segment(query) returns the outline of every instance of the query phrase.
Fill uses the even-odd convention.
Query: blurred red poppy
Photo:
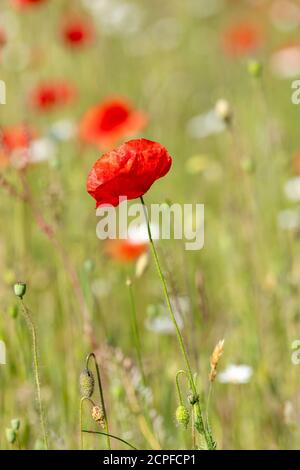
[[[58,106],[65,105],[71,102],[76,94],[74,86],[69,83],[69,82],[61,80],[60,81],[56,80],[42,83],[36,86],[33,90],[30,95],[30,102],[33,108],[42,111],[49,111]]]
[[[141,254],[147,251],[148,247],[148,243],[133,243],[127,239],[121,240],[118,239],[114,240],[108,240],[106,243],[105,250],[106,254],[112,258],[117,261],[125,262],[129,262],[134,261],[141,256]]]
[[[18,149],[25,149],[29,147],[31,141],[36,135],[35,131],[29,127],[21,124],[22,125],[18,125],[5,128],[0,130],[0,145],[3,152],[9,155],[14,151]]]
[[[35,6],[45,2],[48,0],[11,0],[12,5],[17,7],[20,8],[24,8],[32,6]]]
[[[1,27],[0,29],[0,49],[5,45],[7,40],[5,32]]]
[[[112,148],[120,139],[128,137],[140,131],[145,127],[147,120],[146,115],[142,112],[134,110],[128,102],[122,98],[113,98],[106,100],[102,103],[95,106],[88,110],[83,117],[80,124],[80,137],[87,142],[95,145],[104,150]]]
[[[110,204],[116,206],[120,203],[119,198],[123,196],[129,199],[135,199],[145,194],[154,182],[168,173],[172,163],[171,157],[165,148],[161,144],[144,139],[136,139],[125,143],[116,149],[106,153],[101,158],[97,160],[88,176],[87,183],[87,191],[96,201],[97,207]]]
[[[83,46],[91,42],[94,35],[94,29],[92,24],[88,21],[84,21],[80,19],[74,18],[70,18],[63,24],[62,31],[62,37],[66,45],[71,47],[76,48]]]
[[[245,21],[230,26],[223,34],[223,47],[226,53],[233,56],[241,56],[246,55],[251,53],[261,45],[262,41],[261,32],[257,25]]]

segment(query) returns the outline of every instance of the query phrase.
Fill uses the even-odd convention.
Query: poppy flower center
[[[39,101],[42,106],[45,106],[53,104],[56,102],[56,94],[54,90],[49,88],[50,89],[45,89],[42,91],[41,92],[39,97]]]
[[[72,42],[81,42],[84,37],[84,31],[79,28],[74,28],[67,31],[67,38]]]
[[[119,105],[114,105],[107,109],[104,113],[101,120],[100,125],[100,129],[105,132],[108,132],[114,129],[122,124],[128,119],[129,115],[129,110]]]

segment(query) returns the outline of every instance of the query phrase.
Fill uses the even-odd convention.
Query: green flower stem
[[[96,434],[108,436],[121,442],[125,444],[134,450],[138,450],[137,448],[124,439],[121,438],[112,434],[108,434],[103,432],[98,431],[86,430],[82,430],[82,433]]]
[[[191,389],[193,394],[197,397],[197,391],[190,363],[183,340],[179,327],[174,314],[169,295],[166,282],[165,277],[162,271],[159,259],[152,237],[150,225],[146,207],[142,195],[140,198],[143,208],[147,225],[148,234],[150,243],[156,266],[162,285],[165,297],[170,315],[175,328],[178,341],[183,358],[186,366],[190,384]],[[208,449],[212,449],[213,445],[212,440],[204,425],[200,404],[198,399],[194,406],[196,407],[196,413],[197,419],[199,423],[199,428],[205,439]]]
[[[129,278],[126,283],[127,286],[129,291],[130,303],[131,308],[130,309],[131,317],[131,321],[133,334],[135,346],[137,358],[139,368],[142,378],[143,385],[145,386],[146,381],[145,379],[145,375],[143,366],[141,348],[141,344],[137,319],[136,309],[133,292],[132,286],[132,282]]]
[[[88,370],[89,362],[90,358],[93,358],[94,363],[97,375],[98,386],[99,390],[101,405],[103,412],[104,417],[106,434],[107,446],[110,451],[111,447],[110,440],[109,428],[106,410],[105,405],[103,390],[101,380],[100,370],[99,369],[95,354],[94,353],[90,353],[87,357],[86,362],[86,367]]]
[[[37,346],[37,338],[35,326],[29,311],[25,304],[21,298],[22,312],[31,333],[32,337],[33,356],[34,366],[34,371],[36,387],[37,395],[39,410],[41,426],[45,448],[48,450],[48,441],[46,429],[44,412],[42,404],[41,392],[39,372],[39,364]]]

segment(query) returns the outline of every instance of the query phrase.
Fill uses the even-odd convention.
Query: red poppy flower
[[[25,125],[18,125],[14,126],[5,128],[0,131],[0,141],[2,149],[5,153],[9,155],[16,150],[20,149],[24,149],[28,148],[32,139],[34,138],[35,134],[34,130]]]
[[[112,98],[107,100],[100,104],[93,107],[83,116],[80,126],[80,135],[83,140],[97,146],[101,149],[110,149],[121,139],[134,134],[143,129],[147,121],[146,115],[139,111],[134,110],[130,104],[125,100],[121,98]]]
[[[45,2],[47,0],[11,0],[12,5],[18,8],[24,8],[38,5]]]
[[[106,254],[117,261],[125,262],[129,262],[134,261],[141,256],[141,254],[147,251],[148,247],[148,243],[132,243],[129,239],[121,240],[117,239],[115,240],[108,240],[106,243],[105,250]]]
[[[32,92],[30,96],[30,101],[33,107],[34,108],[41,111],[48,111],[58,106],[65,105],[72,101],[75,95],[75,88],[69,82],[65,81],[53,81],[39,84]]]
[[[119,197],[123,196],[130,200],[141,196],[148,191],[148,190],[155,181],[167,174],[172,164],[172,160],[165,147],[158,143],[143,139],[136,139],[125,143],[116,149],[106,153],[101,158],[97,160],[88,176],[87,183],[87,191],[96,201],[98,207],[101,205],[109,205],[117,206],[119,203]]]
[[[261,34],[259,28],[255,25],[249,22],[245,21],[231,26],[224,32],[223,37],[223,45],[225,52],[230,55],[237,56],[241,56],[246,55],[252,52],[256,49],[261,45]]]
[[[83,46],[87,44],[92,40],[94,33],[93,27],[90,22],[79,19],[73,18],[69,18],[64,24],[62,28],[62,37],[64,41],[68,46],[76,48]]]

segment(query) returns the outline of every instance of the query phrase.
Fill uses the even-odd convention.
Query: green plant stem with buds
[[[45,449],[48,450],[48,441],[46,429],[45,419],[43,407],[42,403],[39,370],[39,364],[37,346],[37,338],[35,326],[30,313],[23,300],[24,299],[20,299],[21,304],[22,308],[22,312],[30,331],[32,338],[33,357],[34,365],[34,371],[36,387],[40,418],[41,426],[43,437]]]
[[[89,362],[91,358],[93,359],[96,371],[100,397],[101,407],[102,407],[105,424],[107,446],[110,451],[111,448],[109,430],[109,428],[106,410],[103,391],[100,372],[98,364],[94,353],[90,353],[87,357],[86,362],[86,368],[89,369]]]
[[[164,293],[168,308],[173,324],[175,328],[177,337],[181,352],[183,356],[186,367],[192,393],[196,396],[198,395],[190,363],[183,340],[179,327],[174,314],[169,295],[167,287],[166,280],[161,267],[159,259],[152,236],[151,231],[147,210],[143,197],[141,196],[140,198],[143,208],[147,225],[148,234],[150,243],[156,266],[162,285]],[[196,420],[198,424],[197,430],[202,434],[205,439],[206,443],[208,449],[211,450],[215,448],[214,443],[212,437],[204,425],[200,404],[198,399],[194,405],[196,412]]]

